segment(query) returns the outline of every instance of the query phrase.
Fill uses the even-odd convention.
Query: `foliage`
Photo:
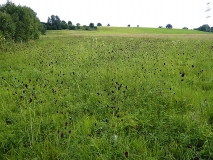
[[[62,29],[68,29],[68,25],[64,20],[60,22],[62,23],[60,24]]]
[[[7,39],[11,39],[15,34],[16,27],[11,16],[8,14],[4,12],[5,13],[1,13],[0,11],[0,25],[1,23],[0,27],[0,31],[5,38]]]
[[[172,29],[174,27],[170,24],[168,24],[167,23],[166,28]]]
[[[130,25],[129,23],[128,27],[132,26]]]
[[[7,39],[13,40],[17,42],[26,42],[30,40],[31,39],[38,39],[40,34],[41,33],[43,28],[42,29],[41,24],[39,20],[36,16],[36,14],[31,8],[24,6],[17,6],[13,3],[12,2],[8,2],[5,4],[0,6],[0,23],[1,23],[0,27],[0,31],[5,37]]]
[[[89,26],[90,28],[94,28],[94,23],[90,23]]]
[[[72,26],[72,22],[70,21],[68,21],[68,25],[70,25],[71,24]]]
[[[162,26],[157,27],[160,28],[162,28]]]
[[[70,24],[68,26],[69,31],[70,30],[75,30],[75,26],[74,26]]]
[[[62,28],[61,24],[62,24],[60,19],[59,16],[55,15],[50,15],[52,16],[48,17],[47,25],[47,29],[50,30],[61,30]]]
[[[77,26],[74,28],[78,29],[81,29],[81,26]]]
[[[39,30],[40,30],[42,35],[46,35],[46,32],[47,28],[46,23],[43,23],[43,21],[40,25]]]
[[[102,24],[101,23],[97,23],[97,26],[102,26]]]
[[[110,26],[110,24],[107,24],[107,26]]]
[[[188,27],[184,27],[182,28],[188,30]]]
[[[212,37],[199,38],[182,36],[169,38],[164,36],[160,39],[158,34],[147,37],[138,37],[133,34],[128,36],[93,36],[85,35],[85,31],[79,31],[77,36],[70,36],[70,31],[48,31],[47,38],[43,38],[39,41],[21,44],[11,47],[0,55],[0,95],[1,99],[0,108],[0,159],[7,159],[141,159],[181,159],[213,159],[213,129],[213,123],[212,98],[213,94],[212,49]],[[127,30],[134,32],[134,28],[123,27]],[[113,27],[104,27],[113,31]],[[142,31],[143,27],[135,29]],[[180,29],[183,32],[191,32]],[[164,28],[159,30],[163,32]]]
[[[208,32],[212,31],[211,28],[213,28],[213,27],[211,27],[207,24],[205,24],[199,27],[194,29],[195,30],[204,31]]]

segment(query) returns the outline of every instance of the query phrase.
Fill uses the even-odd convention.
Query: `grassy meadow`
[[[133,27],[98,27],[98,30],[92,31],[75,30],[63,31],[65,30],[57,31],[47,31],[47,36],[56,37],[76,35],[82,36],[82,34],[85,36],[123,36],[146,36],[151,37],[149,36],[158,37],[172,37],[176,36],[176,37],[181,35],[182,36],[186,35],[189,36],[194,36],[198,35],[200,36],[205,35],[206,38],[208,34],[205,34],[205,32],[204,32],[196,30],[175,29],[157,28],[151,28]]]
[[[156,160],[160,159],[171,160],[202,160],[213,159],[213,55],[213,36],[198,31],[134,28],[125,28],[101,27],[96,31],[48,31],[46,36],[42,37],[38,40],[27,43],[7,45],[1,40],[0,61],[0,159],[5,160],[27,159],[34,160],[60,159],[91,160],[97,159],[104,160],[121,160],[125,159],[140,160]]]

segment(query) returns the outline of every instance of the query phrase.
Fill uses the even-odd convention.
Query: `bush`
[[[90,28],[91,27],[87,26],[83,29],[88,30],[90,30]]]
[[[41,23],[40,25],[40,29],[38,30],[40,30],[42,35],[46,35],[46,33],[47,27],[45,23]]]
[[[76,29],[81,29],[81,27],[80,26],[76,26]]]
[[[3,37],[4,35],[4,38],[8,39],[12,39],[12,38],[15,34],[16,27],[11,16],[9,14],[5,13],[0,13],[0,22],[1,26],[0,24],[0,30]]]

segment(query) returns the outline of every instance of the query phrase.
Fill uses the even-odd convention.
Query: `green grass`
[[[123,36],[126,35],[134,36],[132,35],[139,36],[157,36],[163,36],[168,35],[166,36],[172,35],[176,36],[181,35],[204,35],[209,35],[206,33],[201,31],[193,30],[175,29],[157,28],[150,28],[132,27],[98,27],[98,30],[94,31],[76,30],[73,31],[69,30],[53,31],[47,31],[47,33],[50,33],[49,36],[61,36],[80,35],[86,35],[105,36],[109,35],[114,36],[119,35]]]
[[[99,27],[98,30],[99,33],[104,34],[109,34],[113,33],[114,34],[203,34],[205,33],[200,31],[194,30],[190,30],[178,29],[174,29],[158,28],[150,28],[134,27]]]
[[[18,44],[5,47],[0,56],[0,95],[1,99],[0,108],[0,159],[107,159],[180,159],[213,159],[213,111],[212,107],[213,101],[213,91],[212,36],[203,34],[204,39],[189,36],[184,38],[174,36],[161,38],[152,35],[147,37],[131,35],[127,36],[104,36],[103,30],[101,35],[99,30],[90,36],[85,36],[83,31],[50,31],[38,41],[33,41],[27,44]],[[114,35],[113,31],[107,33]]]

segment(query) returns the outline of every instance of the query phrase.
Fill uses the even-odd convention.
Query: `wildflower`
[[[127,152],[125,152],[125,157],[128,158],[129,157],[129,153]]]
[[[64,138],[64,133],[62,131],[61,136],[61,138]]]

